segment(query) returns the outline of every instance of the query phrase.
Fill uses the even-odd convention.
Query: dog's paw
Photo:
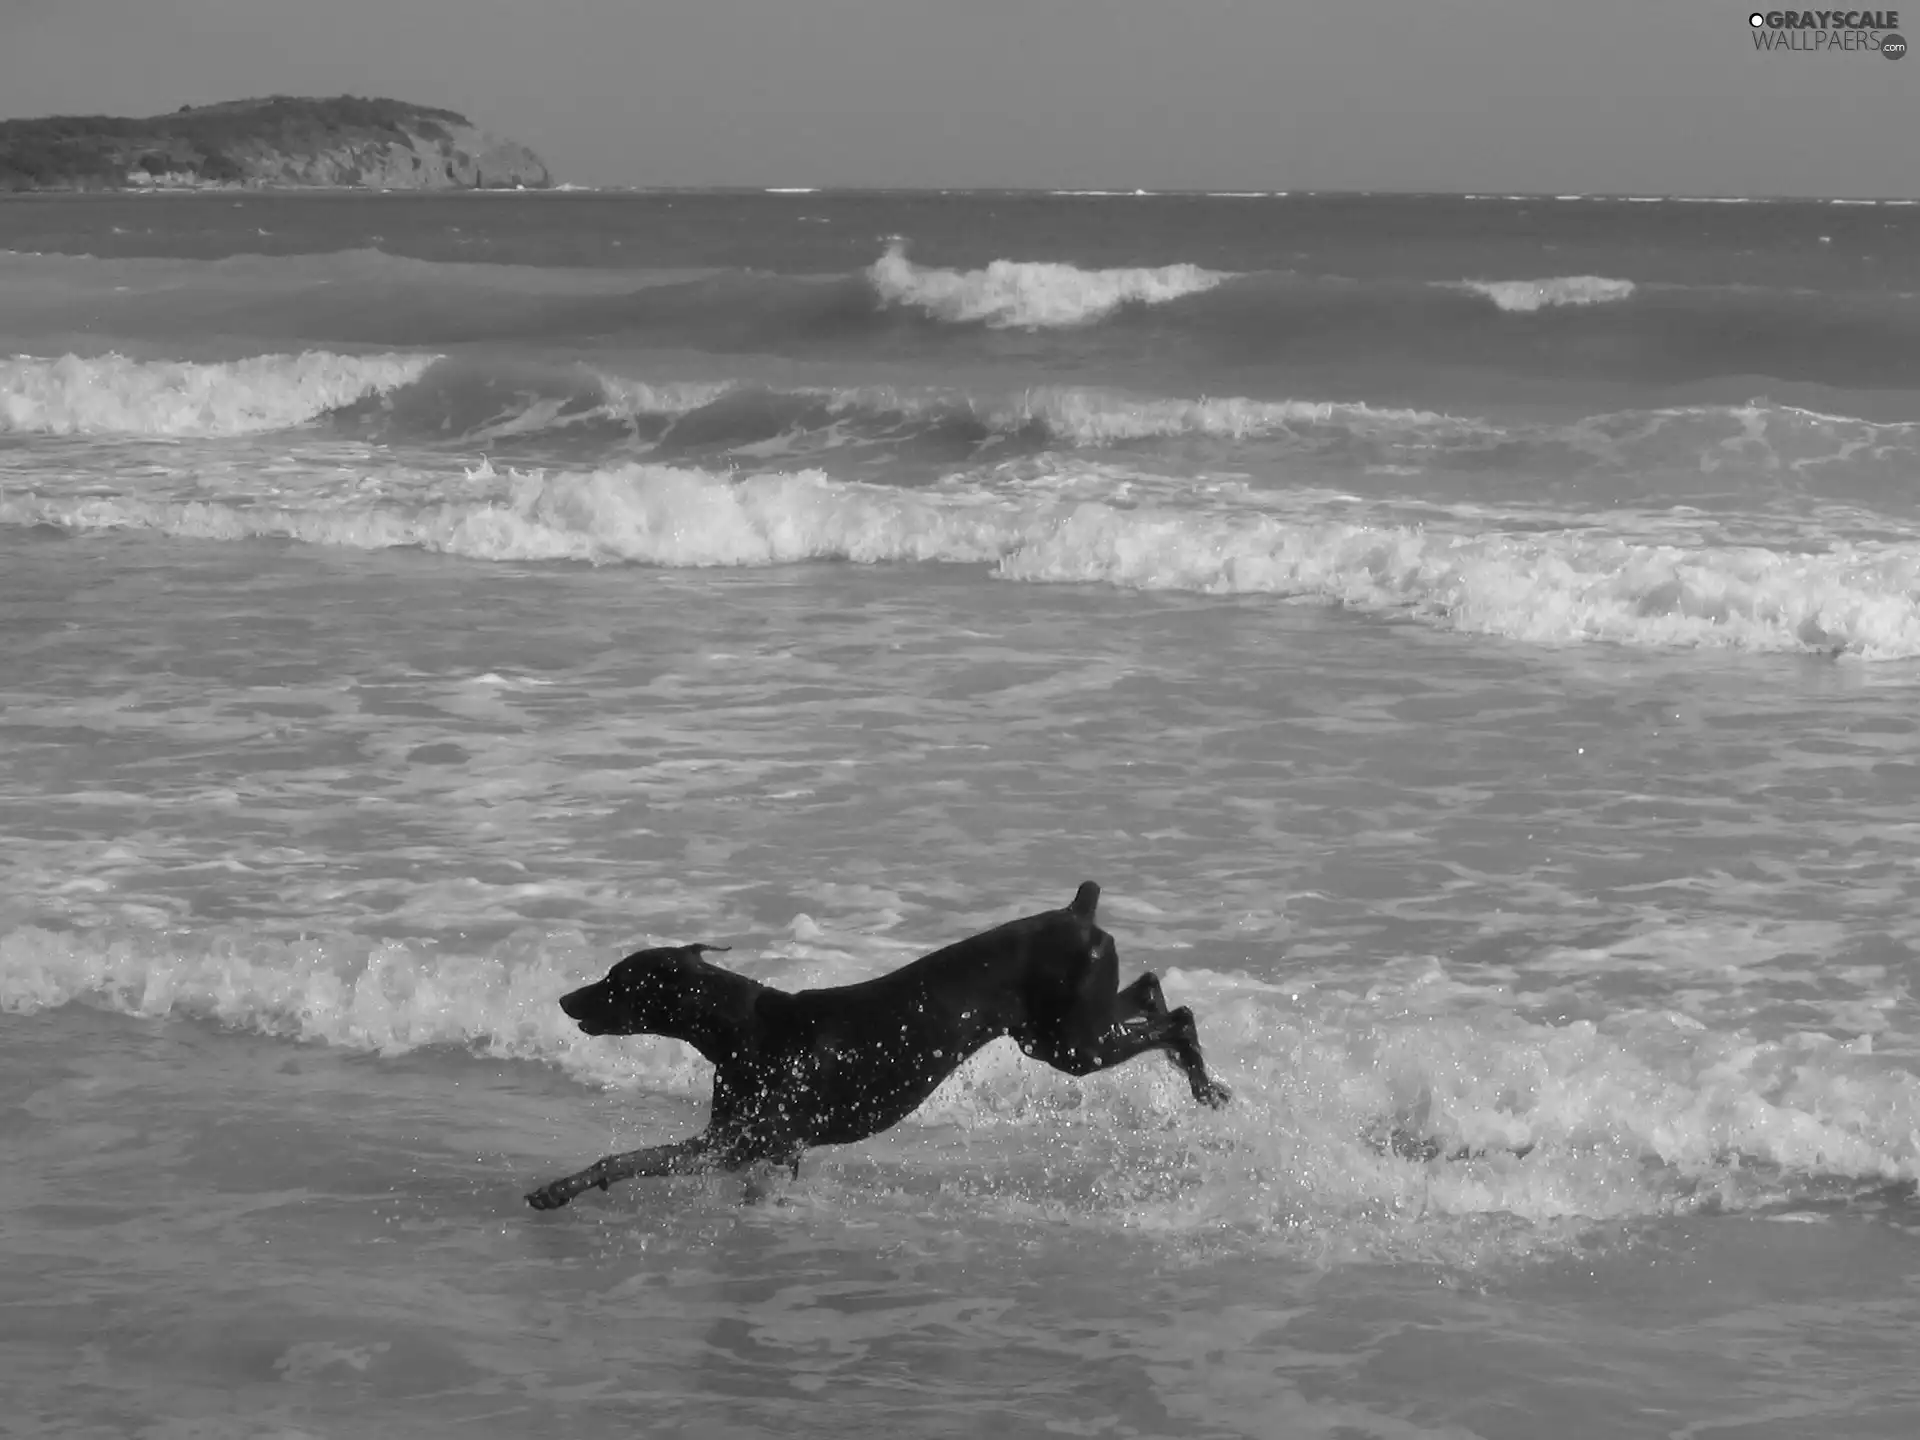
[[[563,1181],[556,1181],[529,1192],[525,1198],[530,1207],[538,1211],[557,1209],[568,1204],[572,1197],[572,1192]]]
[[[1221,1109],[1227,1106],[1233,1096],[1231,1090],[1222,1083],[1209,1077],[1205,1082],[1194,1085],[1194,1097],[1201,1103],[1215,1109]]]

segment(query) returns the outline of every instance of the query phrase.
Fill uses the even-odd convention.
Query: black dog
[[[1164,1050],[1185,1074],[1195,1099],[1218,1108],[1231,1093],[1206,1071],[1190,1009],[1169,1010],[1151,972],[1121,991],[1115,942],[1093,922],[1100,888],[1087,881],[1068,907],[1012,921],[930,954],[890,974],[854,985],[787,994],[702,960],[708,945],[645,949],[620,961],[603,980],[561,997],[560,1006],[589,1035],[656,1034],[689,1042],[716,1066],[708,1129],[691,1140],[605,1157],[584,1171],[547,1183],[525,1197],[536,1210],[557,1209],[585,1190],[628,1178],[740,1169],[766,1161],[798,1168],[809,1146],[857,1142],[889,1128],[918,1107],[965,1059],[994,1039],[1010,1035],[1026,1054],[1076,1076],[1112,1067],[1152,1049]]]

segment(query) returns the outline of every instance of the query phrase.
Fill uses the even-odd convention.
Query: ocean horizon
[[[1490,190],[1482,191],[1310,187],[1257,189],[1196,188],[1160,186],[1089,187],[956,185],[728,185],[597,183],[557,180],[545,187],[507,186],[427,191],[348,184],[337,185],[234,182],[171,183],[160,181],[78,190],[50,189],[15,193],[10,199],[71,200],[80,196],[222,194],[262,197],[308,195],[402,196],[482,194],[555,195],[668,195],[989,196],[997,195],[1066,198],[1231,198],[1264,199],[1356,198],[1647,203],[1706,203],[1920,205],[1920,199],[1908,192],[1864,194],[1763,192]]]

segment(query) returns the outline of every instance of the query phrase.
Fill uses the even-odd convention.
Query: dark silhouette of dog
[[[563,996],[558,1004],[589,1035],[655,1034],[689,1042],[716,1067],[709,1124],[693,1139],[610,1156],[526,1195],[533,1209],[555,1209],[588,1189],[635,1177],[739,1170],[761,1164],[788,1166],[797,1178],[801,1156],[809,1147],[859,1142],[891,1127],[917,1108],[966,1059],[994,1039],[1010,1035],[1026,1054],[1077,1077],[1119,1065],[1150,1050],[1161,1050],[1184,1073],[1196,1101],[1219,1108],[1231,1093],[1207,1072],[1190,1008],[1168,1010],[1157,978],[1149,972],[1121,990],[1114,939],[1094,923],[1100,887],[1087,881],[1067,907],[1003,923],[864,983],[787,993],[722,969],[701,957],[722,947],[701,944],[644,949],[621,960],[604,979]]]

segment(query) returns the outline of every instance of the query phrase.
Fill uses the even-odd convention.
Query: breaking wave
[[[1768,1042],[1663,1013],[1634,1013],[1608,1020],[1541,1023],[1486,1004],[1434,1010],[1391,983],[1366,998],[1316,998],[1213,971],[1168,970],[1168,991],[1205,1009],[1210,1060],[1237,1093],[1234,1105],[1201,1123],[1170,1067],[1141,1062],[1098,1077],[1101,1104],[1076,1103],[1077,1083],[997,1042],[972,1059],[905,1123],[907,1129],[956,1125],[983,1139],[991,1128],[1039,1128],[1092,1161],[1112,1148],[1174,1145],[1184,1188],[1156,1199],[1132,1188],[1109,1199],[1143,1221],[1178,1228],[1227,1224],[1265,1230],[1324,1225],[1343,1213],[1593,1222],[1712,1209],[1756,1209],[1822,1197],[1836,1178],[1873,1187],[1920,1177],[1920,1082],[1878,1060],[1869,1041],[1805,1034]],[[432,1048],[552,1066],[589,1085],[701,1099],[711,1081],[707,1063],[677,1041],[588,1039],[552,1001],[606,964],[577,932],[530,933],[469,950],[336,933],[281,940],[236,926],[212,931],[65,932],[29,927],[0,935],[0,1011],[27,1015],[77,1003],[133,1016],[194,1018],[249,1032],[391,1056]],[[769,951],[737,950],[733,965],[777,985],[850,983],[898,959],[839,948],[802,915]],[[1380,1144],[1388,1128],[1418,1148]],[[1430,1163],[1433,1153],[1479,1157]]]
[[[230,362],[140,361],[113,354],[89,359],[70,354],[56,359],[17,358],[0,360],[0,433],[56,435],[127,435],[212,437],[251,434],[296,426],[368,396],[388,392],[417,380],[433,362],[433,356],[398,354],[357,356],[311,351],[296,355],[264,355]]]
[[[396,498],[284,507],[208,500],[163,502],[132,497],[0,497],[0,523],[85,529],[136,528],[217,541],[263,537],[368,549],[411,547],[493,561],[570,561],[679,567],[777,565],[819,560],[988,564],[1000,579],[1217,594],[1250,594],[1341,605],[1367,614],[1409,617],[1459,630],[1550,644],[1596,641],[1643,647],[1708,646],[1898,658],[1920,655],[1920,542],[1838,544],[1812,554],[1745,545],[1641,543],[1580,529],[1512,532],[1306,518],[1267,512],[1123,504],[1039,490],[911,489],[835,479],[817,470],[738,477],[689,467],[631,464],[583,472],[495,474],[488,466],[469,473],[463,497],[409,505]]]
[[[824,444],[880,440],[902,445],[933,437],[965,447],[1012,440],[1042,447],[1098,447],[1174,438],[1238,440],[1313,430],[1364,436],[1417,433],[1427,438],[1498,435],[1480,421],[1407,408],[1297,399],[1267,400],[1230,396],[1187,398],[1141,395],[1097,387],[1044,386],[998,395],[880,385],[782,388],[728,381],[649,384],[587,370],[515,371],[444,362],[412,385],[371,398],[337,417],[384,437],[459,439],[474,443],[607,424],[675,455],[812,435]]]
[[[612,457],[707,462],[721,455],[814,457],[848,445],[880,447],[875,454],[965,463],[1049,450],[1151,448],[1164,442],[1260,443],[1343,455],[1358,462],[1433,464],[1452,456],[1543,476],[1589,465],[1675,467],[1705,473],[1733,463],[1767,470],[1824,464],[1841,466],[1857,480],[1903,484],[1920,466],[1920,424],[1873,422],[1764,401],[1620,412],[1559,424],[1522,424],[1356,400],[1153,395],[1097,386],[1047,385],[1000,393],[881,385],[778,387],[729,379],[645,380],[572,364],[483,356],[345,355],[314,351],[213,363],[74,357],[0,360],[0,434],[167,439],[246,436],[308,427],[344,438],[472,453],[479,448],[535,464],[598,468]]]
[[[348,349],[552,348],[572,337],[625,348],[843,361],[854,355],[962,362],[971,367],[1042,360],[1078,377],[1136,373],[1144,356],[1163,365],[1163,383],[1228,367],[1280,367],[1296,377],[1385,364],[1389,373],[1455,375],[1465,366],[1528,380],[1618,381],[1642,386],[1764,378],[1872,392],[1920,388],[1920,300],[1908,293],[1636,281],[1589,274],[1527,279],[1364,278],[1284,269],[1224,271],[1193,263],[1086,269],[1068,259],[995,260],[979,269],[916,265],[898,239],[860,269],[803,274],[708,268],[640,271],[403,260],[372,251],[203,261],[115,260],[20,255],[0,263],[0,329],[64,345],[65,317],[85,305],[100,334],[198,333],[211,309],[243,316],[242,333],[309,336]]]
[[[1188,264],[1086,271],[1070,264],[996,260],[982,270],[964,271],[918,266],[907,259],[903,242],[896,240],[866,272],[877,294],[887,303],[915,306],[941,320],[959,323],[983,323],[991,328],[1048,328],[1082,326],[1102,319],[1127,305],[1155,305],[1210,290],[1233,276]]]
[[[1411,527],[1148,515],[1088,504],[1002,561],[1000,573],[1011,579],[1107,583],[1126,587],[1321,599],[1377,615],[1403,612],[1466,631],[1542,643],[1594,640],[1644,647],[1715,646],[1901,658],[1920,655],[1920,544],[1839,545],[1821,554],[1787,554],[1761,547],[1648,545],[1582,532],[1447,534]]]
[[[483,442],[605,422],[638,428],[642,438],[717,444],[760,440],[786,432],[852,425],[854,433],[899,437],[921,431],[970,431],[974,439],[1027,434],[1053,444],[1098,445],[1177,436],[1244,438],[1302,426],[1347,425],[1359,430],[1470,425],[1438,414],[1352,402],[1152,397],[1087,387],[1044,387],[996,397],[873,386],[779,389],[726,380],[649,383],[581,367],[398,354],[353,356],[314,351],[213,363],[132,360],[118,355],[0,360],[0,433],[72,436],[226,437],[296,428],[327,418],[382,438]]]
[[[1582,306],[1623,301],[1633,296],[1636,288],[1633,281],[1589,275],[1579,275],[1530,280],[1486,281],[1464,280],[1449,286],[1486,297],[1502,311],[1528,314],[1552,306]]]

